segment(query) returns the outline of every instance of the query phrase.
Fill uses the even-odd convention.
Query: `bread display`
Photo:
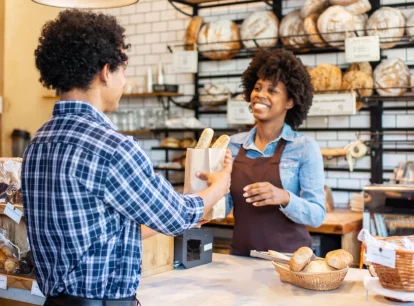
[[[324,40],[330,45],[336,47],[344,47],[344,41],[346,37],[346,32],[352,33],[355,29],[355,23],[353,15],[349,12],[342,6],[331,6],[326,10],[322,13],[318,20],[317,26],[319,32]]]
[[[323,10],[329,6],[329,1],[327,0],[305,0],[305,1],[301,8],[300,14],[302,18],[306,18],[308,16],[312,14],[318,14],[322,12]]]
[[[372,7],[370,1],[368,0],[359,0],[359,1],[348,5],[343,7],[347,10],[347,11],[354,15],[357,15],[365,13],[371,10]]]
[[[308,264],[305,267],[302,271],[302,272],[309,273],[321,273],[335,271],[335,269],[329,266],[325,261],[321,260],[315,260],[317,261],[312,261]]]
[[[373,88],[374,86],[372,77],[360,71],[349,71],[343,76],[342,85],[342,89],[344,90],[359,89],[359,93],[364,96],[371,96],[373,93]]]
[[[276,46],[278,39],[279,21],[275,14],[271,11],[258,11],[248,16],[243,22],[241,27],[240,34],[243,44],[247,48],[253,48],[257,47],[253,39],[256,39],[256,43],[261,47],[271,47]],[[270,39],[262,39],[264,38],[272,38]]]
[[[366,14],[360,14],[358,15],[354,15],[355,28],[355,32],[354,32],[349,36],[356,36],[361,37],[366,35],[366,30],[365,32],[367,22],[368,20],[368,15]]]
[[[331,267],[337,269],[342,269],[348,267],[353,261],[353,256],[348,252],[342,249],[337,250],[333,251],[327,253],[325,257],[325,262]]]
[[[195,147],[195,149],[206,149],[210,147],[210,144],[213,137],[214,133],[213,129],[209,128],[205,128],[207,129],[204,129]]]
[[[195,139],[193,138],[184,138],[184,139],[180,141],[179,146],[182,148],[191,148],[195,147],[197,143]]]
[[[379,95],[384,96],[399,96],[404,94],[407,90],[407,88],[399,88],[402,87],[409,87],[409,69],[405,63],[399,58],[390,59],[384,60],[376,67],[373,74],[374,82],[375,87]]]
[[[294,10],[285,16],[282,20],[280,24],[279,33],[281,40],[284,46],[291,49],[302,49],[306,50],[306,49],[310,44],[309,40],[304,30],[304,21],[300,14],[300,10]]]
[[[404,33],[405,21],[405,17],[399,9],[388,7],[382,7],[373,13],[368,20],[366,27],[367,35],[371,36],[378,35],[380,38],[380,48],[385,49],[391,48],[397,45]]]
[[[180,141],[178,139],[171,137],[166,137],[165,139],[161,141],[160,146],[164,147],[173,148],[179,148],[180,146]]]
[[[315,91],[336,90],[340,90],[342,82],[342,73],[340,68],[336,66],[328,64],[322,64],[308,71],[311,77],[311,81]]]
[[[330,0],[330,5],[337,5],[346,6],[352,4],[353,4],[359,1],[360,0]]]
[[[308,38],[309,40],[314,46],[319,47],[325,47],[329,45],[323,40],[323,39],[319,33],[317,27],[317,21],[320,15],[316,14],[311,14],[304,19],[304,30],[307,35],[308,33]]]
[[[196,16],[191,19],[189,24],[186,30],[185,37],[185,41],[186,47],[185,45],[185,50],[195,50],[194,45],[197,41],[197,38],[203,22],[203,18],[199,16]]]
[[[372,67],[370,63],[368,62],[357,62],[359,63],[354,63],[349,66],[346,71],[346,72],[353,71],[360,71],[366,74],[367,75],[372,76]]]
[[[211,84],[206,84],[203,89],[200,90],[199,100],[200,104],[206,108],[211,107],[215,107],[224,104],[226,104],[230,96],[230,92],[228,88],[222,85],[210,83]]]
[[[413,40],[414,38],[414,12],[407,18],[406,23],[406,31],[408,38],[408,39]]]
[[[230,20],[221,20],[209,23],[203,25],[198,36],[199,51],[206,57],[213,60],[225,60],[234,57],[238,52],[241,46],[239,30],[236,24]]]
[[[313,255],[313,251],[308,247],[302,247],[293,253],[293,254],[289,262],[289,266],[291,270],[295,272],[299,272],[303,270],[303,269],[310,261]]]

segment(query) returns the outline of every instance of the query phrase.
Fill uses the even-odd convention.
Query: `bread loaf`
[[[411,77],[410,81],[411,91],[413,91],[414,93],[414,73]]]
[[[329,1],[327,0],[305,0],[304,4],[302,6],[300,13],[302,18],[306,18],[308,16],[312,14],[320,14],[323,10],[329,6]]]
[[[166,137],[165,139],[161,141],[160,145],[163,147],[176,148],[180,147],[180,141],[178,139],[171,137]]]
[[[353,71],[360,71],[366,74],[367,75],[372,76],[372,67],[370,63],[368,62],[357,62],[359,63],[354,63],[349,66],[346,72]]]
[[[362,14],[367,12],[371,10],[372,7],[370,1],[368,0],[359,0],[359,1],[349,5],[345,6],[344,6],[346,10],[350,12],[351,14],[356,15]]]
[[[310,70],[311,81],[315,91],[336,90],[340,90],[342,81],[342,73],[339,67],[333,65],[327,64],[321,64],[315,68]]]
[[[381,62],[375,69],[373,75],[375,87],[379,95],[384,96],[399,96],[404,94],[408,90],[405,88],[391,88],[394,87],[405,87],[409,86],[409,69],[405,63],[399,58],[395,58],[393,59],[388,59]]]
[[[359,93],[364,96],[371,96],[373,93],[373,88],[374,86],[372,77],[360,71],[351,71],[346,73],[343,77],[342,84],[342,89],[344,90],[359,89]]]
[[[316,260],[318,261],[313,261],[306,265],[302,272],[311,273],[321,273],[335,271],[335,269],[329,266],[325,261],[321,260]]]
[[[352,33],[355,29],[355,22],[352,14],[345,10],[345,8],[341,6],[331,6],[326,10],[322,13],[318,20],[318,30],[322,37],[326,42],[332,46],[337,47],[344,47],[344,41],[346,37],[346,32]]]
[[[186,138],[182,140],[181,139],[179,146],[182,148],[191,148],[195,147],[197,143],[195,139],[193,138]]]
[[[198,34],[202,25],[203,21],[203,18],[199,16],[196,16],[191,19],[189,24],[187,27],[185,35],[185,41],[186,47],[185,45],[185,50],[194,50],[194,45],[197,41]]]
[[[407,18],[406,23],[406,29],[407,35],[410,40],[413,40],[414,38],[414,12]]]
[[[198,36],[199,51],[206,57],[213,60],[225,60],[234,57],[238,52],[241,47],[239,30],[236,24],[230,20],[221,20],[209,23],[203,25]]]
[[[306,247],[302,247],[293,253],[293,254],[289,262],[290,269],[295,272],[300,272],[310,261],[313,254],[313,252],[310,248]]]
[[[360,14],[358,15],[354,15],[355,29],[355,31],[350,35],[351,37],[356,36],[361,37],[366,35],[366,30],[365,32],[367,22],[368,20],[368,15],[366,14]]]
[[[240,35],[244,45],[247,48],[253,48],[257,47],[255,43],[252,39],[256,39],[256,43],[261,47],[272,47],[277,45],[278,36],[279,20],[273,12],[269,11],[258,11],[250,15],[243,21],[240,32]],[[270,39],[262,39],[264,38],[272,38]]]
[[[380,38],[380,48],[385,49],[391,48],[397,45],[404,33],[405,21],[405,17],[399,9],[388,7],[382,7],[373,13],[368,20],[366,27],[367,35],[371,36],[378,35]]]
[[[350,265],[353,261],[353,256],[348,252],[342,249],[337,250],[333,251],[327,253],[325,259],[326,263],[331,267],[335,268],[336,269],[342,269]]]
[[[308,34],[308,38],[309,40],[314,46],[319,47],[325,47],[329,45],[323,40],[323,39],[319,33],[317,27],[317,21],[320,15],[316,14],[311,14],[304,19],[304,29],[306,34]]]
[[[282,20],[280,24],[279,33],[281,40],[284,46],[291,49],[300,49],[305,50],[310,45],[309,40],[304,30],[304,22],[300,14],[300,10],[294,10],[285,16]]]
[[[0,269],[3,269],[4,268],[4,264],[8,258],[1,250],[0,253]]]
[[[224,149],[227,148],[228,145],[230,141],[230,137],[227,135],[221,135],[214,143],[212,146],[212,148]]]
[[[346,6],[357,2],[360,0],[330,0],[330,5],[337,5]]]
[[[210,144],[213,137],[214,133],[213,129],[209,128],[207,128],[203,130],[203,131],[195,148],[196,149],[206,149],[210,147]]]

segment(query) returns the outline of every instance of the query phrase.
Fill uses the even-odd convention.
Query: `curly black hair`
[[[64,93],[75,88],[87,90],[95,76],[108,63],[111,72],[115,71],[129,59],[123,51],[129,48],[125,43],[125,29],[119,25],[114,16],[74,9],[68,9],[60,12],[56,19],[48,22],[43,26],[38,46],[35,52],[35,64],[40,73],[40,82],[48,89],[52,88]]]
[[[243,94],[246,101],[250,101],[250,97],[253,90],[258,79],[270,80],[274,85],[282,81],[287,90],[288,99],[292,99],[294,103],[294,107],[288,111],[285,120],[295,131],[299,127],[306,118],[309,110],[312,104],[313,92],[310,75],[300,59],[298,58],[290,51],[280,49],[274,50],[262,50],[258,51],[246,70],[242,76],[242,82]]]

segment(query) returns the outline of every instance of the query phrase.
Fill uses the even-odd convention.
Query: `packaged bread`
[[[309,273],[321,273],[335,271],[335,269],[329,266],[325,261],[321,260],[315,260],[317,261],[312,261],[306,265],[302,271],[302,272]]]
[[[275,14],[271,11],[259,11],[253,13],[246,18],[243,22],[241,27],[240,34],[243,44],[247,48],[254,48],[258,46],[263,47],[271,47],[276,46],[278,39],[279,21]],[[256,43],[252,40],[256,38]],[[268,39],[262,39],[264,38],[270,38]]]
[[[311,78],[311,82],[314,88],[314,91],[323,91],[330,90],[332,91],[341,89],[342,81],[342,72],[340,68],[336,66],[328,64],[322,64],[314,68],[309,71]]]
[[[198,35],[201,28],[203,22],[203,18],[199,16],[194,16],[190,21],[188,26],[187,27],[185,35],[185,41],[186,47],[185,45],[185,50],[195,50],[194,45],[197,41]]]
[[[4,254],[1,250],[0,253],[0,269],[3,269],[4,268],[4,264],[8,258],[5,253]]]
[[[323,40],[323,39],[319,33],[317,27],[317,21],[320,15],[316,14],[311,14],[304,19],[304,30],[307,35],[308,33],[308,38],[312,45],[316,46],[317,47],[325,47],[329,45]]]
[[[359,62],[351,64],[347,69],[346,72],[353,71],[360,71],[370,76],[372,76],[372,67],[370,63],[368,62]]]
[[[347,6],[348,5],[353,4],[359,1],[360,0],[331,0],[329,1],[330,5],[334,6],[335,5]]]
[[[406,23],[406,31],[408,38],[408,39],[413,40],[414,38],[414,12],[407,18]]]
[[[160,145],[163,147],[174,148],[179,148],[180,146],[180,140],[177,139],[172,137],[166,137],[165,139],[161,141]]]
[[[227,148],[228,145],[230,141],[230,137],[227,135],[221,135],[214,143],[212,146],[212,148],[223,149]]]
[[[402,12],[398,9],[389,7],[382,7],[373,13],[367,21],[366,30],[368,36],[372,36],[377,35],[380,37],[380,47],[383,49],[387,49],[392,48],[397,45],[404,33],[404,29],[406,21],[406,19]]]
[[[306,51],[306,49],[310,44],[309,40],[304,30],[304,21],[300,14],[300,10],[294,10],[285,16],[281,21],[279,31],[279,35],[283,44],[286,48],[295,49],[302,49],[302,51]]]
[[[213,137],[214,133],[213,129],[209,128],[205,128],[207,129],[204,129],[195,147],[195,149],[206,149],[210,147],[210,144]]]
[[[19,274],[20,267],[19,262],[19,260],[15,258],[9,258],[5,261],[4,266],[4,270],[9,274]]]
[[[313,251],[308,247],[302,247],[300,248],[294,252],[289,262],[289,266],[291,271],[298,272],[302,271],[305,266],[309,263],[313,255]]]
[[[344,42],[346,38],[346,32],[351,33],[355,30],[355,22],[352,14],[346,10],[343,6],[331,6],[326,10],[322,13],[318,20],[317,27],[318,25],[318,30],[324,40],[331,46],[336,47],[344,48]]]
[[[241,46],[239,30],[236,24],[230,20],[221,20],[209,23],[203,25],[198,36],[198,47],[200,52],[206,57],[213,60],[224,60],[233,58],[238,52]]]
[[[359,93],[364,96],[371,96],[373,93],[373,88],[374,86],[372,77],[360,71],[349,71],[343,76],[342,85],[342,90],[349,90],[358,89]]]
[[[390,59],[384,60],[376,67],[373,73],[374,83],[376,90],[380,96],[399,96],[404,94],[407,90],[407,88],[400,88],[409,86],[409,76],[410,72],[408,67],[400,58]]]
[[[323,10],[329,6],[329,1],[327,0],[305,0],[304,4],[302,5],[300,13],[302,18],[306,18],[308,16],[312,14],[320,14]]]
[[[331,267],[337,269],[342,269],[349,266],[353,261],[353,256],[348,252],[342,249],[337,250],[326,253],[325,262]]]

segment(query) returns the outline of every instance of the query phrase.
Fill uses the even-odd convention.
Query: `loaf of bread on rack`
[[[173,148],[179,148],[180,146],[180,141],[178,139],[171,137],[166,137],[165,139],[161,141],[160,146],[164,147]]]
[[[361,37],[366,35],[366,26],[368,19],[368,15],[366,14],[360,14],[358,15],[354,15],[355,29],[355,31],[349,36],[353,37],[356,36]]]
[[[330,0],[329,2],[331,6],[337,5],[346,6],[357,2],[360,0]]]
[[[331,91],[340,90],[342,82],[342,73],[340,68],[336,66],[328,64],[322,64],[314,68],[309,71],[311,78],[311,82],[314,88],[314,92],[323,91],[327,91],[327,90]],[[328,92],[331,93],[333,92]]]
[[[311,14],[304,19],[304,30],[307,35],[308,33],[308,38],[309,40],[312,44],[313,45],[317,47],[327,47],[328,45],[323,39],[319,33],[317,27],[317,21],[320,15],[316,14]]]
[[[312,14],[319,14],[330,5],[328,0],[305,0],[304,4],[302,5],[300,13],[302,18],[306,18],[308,16]]]
[[[413,40],[414,38],[414,12],[407,18],[406,23],[406,29],[407,35],[410,40]]]
[[[342,90],[349,90],[358,89],[359,93],[364,96],[371,96],[373,93],[373,88],[374,86],[372,77],[360,71],[349,71],[343,76],[342,85]]]
[[[414,74],[412,75],[411,76],[410,82],[411,90],[413,93],[414,91]]]
[[[279,31],[279,35],[283,44],[286,48],[293,49],[299,49],[302,51],[306,51],[310,44],[309,40],[304,30],[304,21],[300,14],[300,10],[294,10],[285,16],[281,21]]]
[[[327,253],[325,257],[325,262],[331,267],[337,269],[342,269],[349,266],[353,261],[353,257],[350,253],[345,250],[342,249],[338,249]]]
[[[372,7],[370,1],[368,0],[360,0],[356,2],[343,7],[345,8],[345,9],[354,15],[357,15],[365,13],[371,10]]]
[[[302,271],[302,272],[309,273],[321,273],[335,271],[335,269],[329,266],[325,261],[321,260],[315,260],[317,261],[312,261],[308,264],[305,267]]]
[[[238,52],[241,46],[239,30],[236,24],[230,20],[221,20],[209,23],[203,25],[198,36],[199,51],[206,57],[213,60],[224,60],[233,58]]]
[[[384,96],[398,96],[402,95],[406,92],[409,85],[409,78],[410,72],[408,67],[400,58],[395,58],[391,59],[383,60],[375,69],[373,75],[375,87],[379,95]]]
[[[289,266],[291,271],[298,272],[302,271],[305,266],[309,263],[313,255],[313,251],[308,247],[302,247],[300,248],[294,252],[289,262]]]
[[[366,74],[367,75],[372,76],[372,67],[370,63],[368,62],[358,62],[352,64],[347,68],[346,72],[355,71],[360,71]]]
[[[352,14],[346,10],[343,6],[331,6],[326,10],[322,13],[318,20],[318,30],[324,40],[333,47],[344,48],[344,43],[346,36],[346,32],[351,33],[355,30],[355,22]]]
[[[185,41],[186,47],[185,45],[185,50],[195,50],[194,45],[197,41],[198,35],[201,28],[203,22],[203,18],[199,16],[195,16],[190,20],[189,24],[186,29],[185,37]]]
[[[259,11],[251,14],[243,21],[240,32],[240,35],[244,45],[247,48],[254,48],[258,46],[263,47],[271,47],[276,46],[278,39],[279,21],[275,14],[271,11]],[[252,40],[256,38],[256,43]],[[268,39],[262,39],[264,38],[270,38]]]
[[[404,33],[405,27],[406,19],[404,15],[399,9],[388,7],[382,7],[373,13],[368,20],[366,28],[367,28],[367,35],[371,36],[378,35],[380,38],[380,47],[383,49],[387,49],[392,48],[397,45]]]

